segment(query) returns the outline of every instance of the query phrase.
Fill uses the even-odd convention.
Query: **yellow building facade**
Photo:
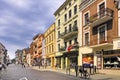
[[[55,44],[56,40],[55,33],[55,23],[54,23],[45,31],[44,35],[45,45],[45,49],[44,47],[45,51],[45,57],[44,61],[45,59],[45,64],[48,66],[53,68],[54,66],[55,68],[55,53],[56,49],[55,51],[56,47]]]

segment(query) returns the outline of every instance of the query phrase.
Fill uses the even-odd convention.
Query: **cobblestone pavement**
[[[29,68],[30,67],[24,68],[22,68],[21,65],[11,65],[6,69],[8,70],[3,70],[1,75],[0,75],[2,79],[0,80],[18,80],[23,77],[29,78],[27,79],[30,80],[78,80],[80,79],[73,76],[64,75],[64,74],[51,71],[41,71]]]
[[[120,80],[120,76],[116,75],[104,74],[105,73],[100,73],[98,74],[90,75],[90,79],[85,79],[88,80]],[[65,75],[66,75],[66,71],[64,70],[56,69],[52,69],[48,68],[46,69],[40,68],[40,69],[37,67],[32,67],[33,69],[41,71],[51,71],[61,73]],[[80,73],[79,76],[78,75],[77,79],[74,79],[72,80],[77,80],[78,79],[79,80],[86,80],[82,78],[80,78]],[[75,73],[74,72],[70,72],[70,76],[74,76],[75,78]],[[68,75],[67,74],[67,76],[68,76]]]
[[[30,67],[22,68],[22,66],[20,65],[11,65],[6,69],[8,70],[3,70],[1,76],[0,74],[1,80],[18,80],[23,77],[29,78],[27,79],[30,80],[86,80],[82,78],[79,77],[81,76],[75,77],[75,73],[71,72],[69,76],[67,73],[67,76],[64,70],[56,69],[46,69],[40,68],[40,69],[37,67]],[[94,74],[96,75],[92,75],[91,74],[90,79],[85,79],[88,80],[120,80],[120,76],[117,76],[105,74]]]

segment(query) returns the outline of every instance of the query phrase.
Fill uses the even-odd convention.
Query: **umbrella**
[[[103,64],[112,64],[108,61],[105,63]]]
[[[114,65],[120,64],[118,62],[114,62],[110,64],[116,64]]]

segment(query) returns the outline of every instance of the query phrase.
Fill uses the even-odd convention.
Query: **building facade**
[[[19,50],[16,50],[15,54],[15,58],[16,64],[21,64],[22,60],[22,57],[23,51],[18,49]]]
[[[31,65],[30,60],[31,62],[31,60],[30,56],[31,58],[30,53],[30,48],[24,48],[22,51],[22,62],[23,62],[28,65]]]
[[[45,56],[46,62],[44,63],[48,64],[46,65],[52,67],[52,69],[55,65],[55,50],[56,48],[55,43],[56,39],[55,32],[55,24],[54,23],[45,31],[44,35],[45,45]]]
[[[79,25],[82,26],[82,45],[79,49],[79,65],[84,65],[85,67],[89,67],[91,64],[99,69],[115,69],[120,68],[120,60],[119,62],[120,57],[119,50],[120,52],[119,41],[120,43],[119,36],[118,18],[118,9],[116,8],[114,0],[82,0],[81,4],[80,5],[80,14],[82,18],[82,19],[79,21],[83,23]]]
[[[78,29],[80,24],[79,23],[80,18],[79,17],[79,7],[81,0],[66,0],[56,11],[54,14],[55,16],[56,36],[56,65],[57,63],[56,67],[63,69],[67,68],[68,67],[73,64],[74,65],[78,65],[78,48],[77,50],[78,46],[77,48],[78,40]]]
[[[30,51],[31,61],[31,65],[35,64],[34,63],[34,53],[33,55],[34,49],[34,45],[35,45],[33,41],[30,45]]]
[[[42,59],[42,43],[44,36],[45,35],[41,34],[38,36],[37,47],[37,51],[39,60],[40,59]]]
[[[33,39],[33,45],[32,43],[33,47],[33,53],[32,51],[33,55],[33,64],[31,65],[37,65],[38,63],[38,58],[39,60],[38,56],[39,58],[38,49],[38,44],[37,46],[38,42],[38,36],[41,34],[38,34],[34,36]]]
[[[8,63],[7,62],[7,50],[3,44],[1,42],[0,44],[0,62],[4,64]]]

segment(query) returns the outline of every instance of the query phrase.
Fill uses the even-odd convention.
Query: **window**
[[[85,45],[89,45],[89,33],[85,33]]]
[[[60,38],[60,31],[58,31],[58,38]]]
[[[69,6],[71,6],[71,2],[70,1]]]
[[[65,27],[65,31],[63,32],[67,33],[67,27]]]
[[[49,51],[51,54],[51,46],[49,46]]]
[[[106,28],[105,30],[105,25],[103,25],[103,26],[99,28],[99,43],[104,43],[105,41],[105,34]]]
[[[72,30],[71,24],[69,24],[69,32],[73,31]]]
[[[69,45],[71,45],[72,41],[70,39],[69,41]]]
[[[52,52],[54,52],[54,46],[52,44]]]
[[[58,16],[60,16],[60,13],[58,13]]]
[[[77,5],[75,5],[74,8],[74,14],[78,13],[77,12]]]
[[[89,22],[89,13],[86,13],[84,16],[84,23],[86,26]]]
[[[105,14],[105,3],[103,1],[103,3],[99,5],[99,16],[100,18],[104,16]]]
[[[58,44],[58,51],[60,51],[60,44]]]
[[[66,6],[65,9],[66,10],[67,10]]]
[[[78,20],[74,21],[74,26],[77,27],[77,21]]]
[[[60,26],[60,18],[58,21],[58,26]]]
[[[77,38],[75,38],[74,41],[74,43],[77,43]]]
[[[49,42],[51,42],[51,36],[49,36]]]
[[[65,14],[64,17],[64,21],[67,21],[67,14]]]
[[[67,47],[67,42],[64,42],[65,48]]]
[[[70,19],[72,15],[72,11],[70,10],[69,10],[69,17]]]

